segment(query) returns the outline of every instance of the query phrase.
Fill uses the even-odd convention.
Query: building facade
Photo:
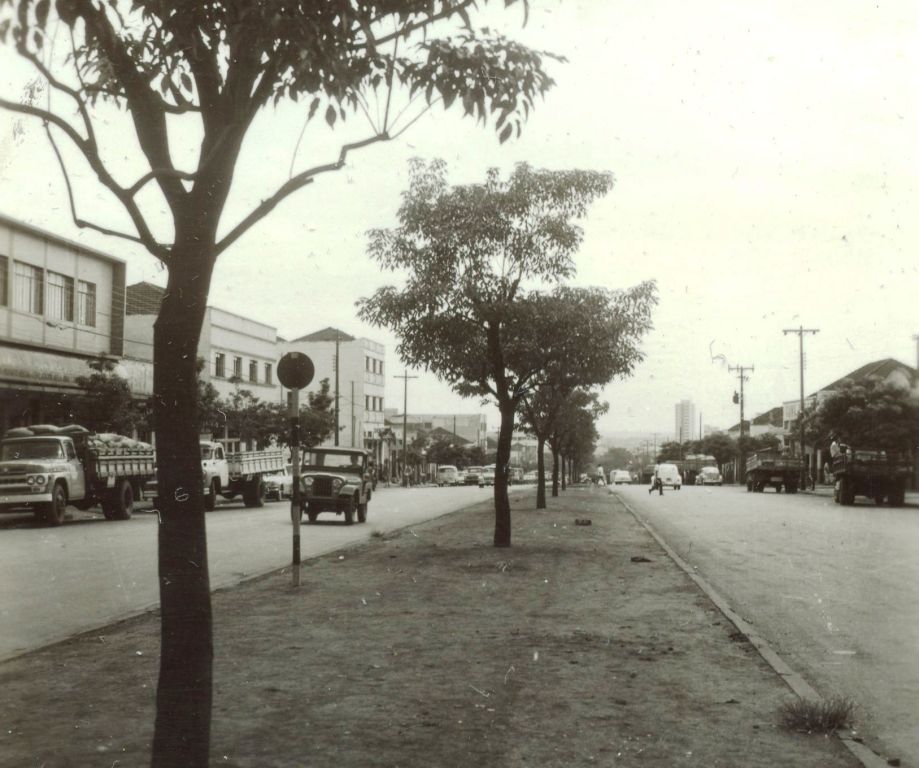
[[[281,354],[275,327],[245,317],[216,307],[207,306],[198,347],[198,355],[204,362],[200,377],[214,386],[221,398],[228,399],[239,389],[245,389],[264,402],[275,403],[285,402],[283,389],[277,380],[276,373],[277,362]],[[159,311],[164,289],[149,283],[137,283],[127,287],[126,292],[124,356],[127,360],[153,361],[153,326]]]
[[[696,422],[696,411],[695,406],[692,401],[687,400],[683,400],[674,405],[675,416],[674,440],[680,442],[692,441],[699,437]]]
[[[124,351],[125,262],[108,255],[0,215],[0,429],[45,422],[68,422],[71,401],[83,393],[75,379],[92,373],[87,362],[102,357],[118,362]],[[142,396],[152,393],[152,365],[125,361],[115,369],[129,381],[135,394]]]
[[[486,449],[488,441],[487,420],[485,414],[457,414],[409,413],[406,418],[410,441],[413,434],[419,431],[431,431],[438,430],[454,435],[465,444],[476,446]],[[402,444],[403,413],[396,409],[387,409],[385,416],[400,447]]]
[[[387,436],[384,414],[385,404],[384,400],[386,368],[384,345],[370,339],[354,337],[338,329],[329,327],[280,344],[284,352],[297,351],[309,356],[315,367],[314,380],[306,391],[318,391],[323,379],[328,379],[333,402],[337,402],[337,443],[334,433],[324,444],[370,449],[380,464],[387,458],[391,441]]]

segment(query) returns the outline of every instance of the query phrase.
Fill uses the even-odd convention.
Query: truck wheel
[[[883,505],[885,498],[884,493],[880,492],[874,495],[874,500],[877,506]]]
[[[365,502],[357,505],[357,509],[358,523],[365,523],[367,518],[367,512],[368,504],[369,503]]]
[[[246,507],[255,508],[260,508],[264,506],[264,496],[265,490],[264,485],[260,477],[256,477],[246,483],[243,490],[243,499]]]
[[[115,487],[108,493],[108,504],[103,506],[103,511],[107,519],[118,520],[126,520],[131,518],[133,511],[134,496],[131,484],[128,480],[123,479],[116,482]]]
[[[781,483],[779,483],[774,485],[774,486],[776,493],[781,493],[782,491],[782,487],[783,487]]]
[[[356,505],[354,496],[348,498],[348,502],[344,508],[344,517],[346,525],[352,525],[354,521],[354,517]]]
[[[204,496],[204,507],[205,511],[212,511],[216,508],[217,486],[217,479],[212,479],[207,492]]]
[[[752,492],[753,488],[753,484],[751,480],[747,480],[746,483],[746,488],[747,492]]]
[[[794,494],[798,492],[798,488],[797,485],[791,484],[785,486],[785,491],[790,494]]]
[[[905,486],[897,486],[888,494],[888,500],[891,507],[902,507],[905,500]]]
[[[310,524],[315,523],[318,517],[318,512],[312,510],[312,507],[307,503],[304,507],[305,513]]]
[[[848,478],[842,477],[839,482],[839,502],[843,505],[851,505],[854,501],[854,489],[852,488]]]
[[[44,523],[50,526],[60,526],[64,521],[66,512],[67,500],[67,496],[66,491],[62,483],[56,483],[52,491],[52,500],[42,504],[39,508],[38,512]]]

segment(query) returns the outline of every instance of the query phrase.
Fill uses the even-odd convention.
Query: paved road
[[[0,519],[0,660],[157,606],[156,519],[152,514],[136,514],[130,521],[106,521],[100,514],[80,513],[70,508],[72,519],[60,528],[36,528],[30,515],[3,515]],[[292,543],[289,502],[268,502],[263,509],[251,510],[231,501],[206,516],[211,587],[225,587],[252,576],[288,565],[291,561]],[[346,526],[332,515],[321,515],[318,524],[301,526],[301,551],[304,559],[368,538],[372,532],[392,530],[430,519],[490,497],[492,490],[473,487],[448,488],[379,488],[371,500],[367,524]]]
[[[849,508],[835,505],[829,497],[748,492],[736,487],[707,488],[689,487],[649,497],[646,486],[619,486],[614,490],[719,592],[731,602],[734,609],[758,629],[793,668],[804,676],[822,695],[849,695],[859,705],[858,720],[867,742],[880,753],[901,758],[905,766],[919,764],[919,508],[892,509],[863,503]]]

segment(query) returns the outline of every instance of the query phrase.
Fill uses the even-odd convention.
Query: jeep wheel
[[[204,507],[205,511],[212,511],[216,508],[217,486],[217,481],[214,477],[209,486],[208,491],[204,496]]]
[[[348,502],[344,508],[344,517],[346,525],[352,525],[354,522],[355,511],[356,505],[354,496],[348,498]]]
[[[41,504],[37,511],[37,515],[46,524],[50,526],[60,526],[64,521],[66,512],[67,500],[67,495],[64,487],[62,483],[56,483],[52,491],[52,497],[51,501]]]
[[[367,502],[363,502],[365,503],[358,504],[357,509],[358,523],[365,523],[367,518],[367,510],[368,506]]]
[[[309,522],[311,524],[316,522],[318,515],[317,511],[313,511],[309,503],[305,503],[301,508],[301,519],[304,512]]]

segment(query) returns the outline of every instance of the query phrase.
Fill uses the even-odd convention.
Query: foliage
[[[614,469],[627,469],[632,465],[634,458],[633,453],[626,448],[618,447],[611,447],[595,457],[596,464],[603,467],[607,470]]]
[[[320,444],[333,434],[335,425],[334,404],[334,398],[330,393],[330,380],[326,378],[320,381],[319,389],[308,392],[306,405],[301,404],[300,415],[300,427],[301,441],[305,447],[310,448]]]
[[[842,442],[856,448],[908,452],[919,444],[919,399],[915,392],[875,377],[871,377],[860,383],[847,380],[815,410],[809,413],[805,423],[807,434],[815,443],[828,445],[831,434],[836,433]]]
[[[516,410],[539,370],[513,366],[511,361],[533,354],[534,339],[527,326],[533,316],[532,307],[521,301],[524,283],[562,279],[574,273],[573,257],[584,235],[574,220],[584,216],[591,202],[608,191],[613,181],[608,174],[584,171],[541,171],[519,163],[506,181],[493,168],[483,184],[448,187],[444,161],[411,163],[410,186],[398,211],[399,227],[389,230],[371,231],[369,253],[385,270],[403,272],[408,276],[402,289],[387,285],[359,302],[361,319],[389,329],[399,337],[398,354],[411,366],[429,369],[463,395],[495,400],[501,413],[497,463],[507,464]],[[505,473],[498,473],[495,490],[495,546],[510,546],[510,510]]]
[[[105,358],[86,361],[92,372],[85,376],[77,376],[75,382],[86,394],[73,401],[73,417],[76,422],[94,432],[111,432],[130,436],[142,420],[141,408],[133,397],[128,381],[115,372],[116,362]]]

